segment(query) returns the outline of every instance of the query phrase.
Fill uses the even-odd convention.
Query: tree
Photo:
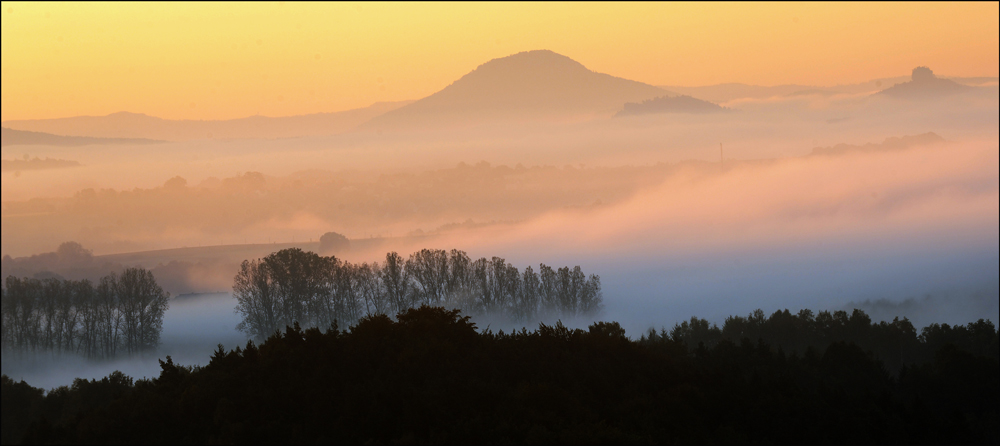
[[[556,273],[552,268],[544,264],[540,264],[539,274],[540,280],[540,284],[539,293],[541,300],[542,307],[546,313],[551,314],[557,312],[559,308],[559,299],[557,294]]]
[[[369,315],[385,315],[389,311],[390,305],[380,279],[381,275],[381,268],[377,262],[373,262],[372,264],[364,263],[354,270],[355,272],[353,279],[355,283],[355,288],[360,295],[365,309],[365,313]]]
[[[592,273],[584,284],[581,290],[581,295],[579,300],[580,304],[580,313],[588,315],[593,315],[599,313],[603,308],[603,297],[601,289],[600,277]]]
[[[117,289],[117,275],[113,273],[102,277],[96,289],[97,304],[99,315],[101,349],[104,357],[115,357],[118,348],[123,320],[119,296]]]
[[[323,291],[323,283],[326,279],[331,258],[324,258],[314,253],[303,251],[298,248],[291,248],[278,251],[265,257],[264,261],[267,265],[272,281],[272,291],[277,295],[281,310],[278,329],[296,322],[308,326],[312,324],[313,315],[309,311],[314,299],[318,299]]]
[[[123,339],[125,343],[124,347],[129,354],[145,350],[153,349],[158,346],[160,333],[162,329],[162,318],[169,304],[169,295],[156,282],[151,272],[142,268],[126,268],[118,278],[117,289],[122,310],[124,332]]]
[[[49,277],[43,280],[8,276],[3,293],[2,317],[3,325],[3,350],[21,353],[39,352],[79,353],[89,358],[113,358],[121,351],[131,354],[155,348],[159,343],[163,317],[169,302],[169,294],[163,291],[150,271],[140,268],[127,268],[120,274],[113,273],[101,278],[96,287],[89,280],[75,281]]]
[[[540,282],[538,274],[529,266],[524,269],[521,281],[522,286],[521,299],[517,316],[518,320],[522,321],[526,321],[534,318],[539,308],[539,304]]]
[[[399,254],[394,251],[386,254],[386,259],[382,269],[381,278],[389,301],[393,307],[394,311],[398,312],[402,311],[410,306],[410,272],[406,269],[404,260]]]
[[[424,304],[437,305],[445,302],[449,280],[448,256],[445,250],[437,250],[423,249],[420,251],[412,254],[406,263],[406,269],[410,271],[415,283],[415,292],[419,301]]]
[[[276,287],[273,282],[268,264],[262,260],[243,260],[239,271],[234,278],[233,296],[237,301],[236,312],[241,314],[243,318],[237,328],[252,338],[258,340],[263,340],[280,329],[281,315],[282,310]]]
[[[441,305],[462,310],[473,315],[489,315],[522,322],[535,317],[543,306],[547,315],[593,315],[600,310],[602,300],[599,277],[593,274],[588,279],[579,266],[572,269],[564,267],[556,271],[543,264],[539,276],[530,266],[523,273],[500,257],[481,258],[473,262],[465,252],[424,249],[412,254],[405,260],[396,252],[386,253],[385,263],[355,264],[293,248],[275,252],[262,259],[244,262],[234,279],[233,296],[237,301],[236,311],[244,316],[238,328],[256,340],[263,340],[286,327],[297,323],[306,328],[314,327],[327,328],[335,323],[349,325],[367,316],[401,312],[422,305]]]
[[[350,240],[344,235],[334,232],[327,232],[320,237],[319,242],[319,251],[322,253],[339,253],[348,250],[350,247]]]

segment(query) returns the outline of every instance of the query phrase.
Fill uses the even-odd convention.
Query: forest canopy
[[[664,337],[659,332],[630,341],[616,322],[596,322],[586,330],[543,324],[536,330],[507,333],[481,330],[457,310],[424,306],[399,313],[394,319],[381,314],[365,316],[348,330],[290,327],[260,343],[226,351],[221,345],[205,367],[185,367],[165,358],[158,378],[134,381],[118,371],[101,380],[82,380],[46,393],[3,375],[3,443],[463,443],[564,443],[585,444],[638,443],[995,443],[1000,433],[997,331],[985,320],[965,326],[934,325],[921,332],[903,331],[897,339],[884,338],[877,354],[850,340],[854,333],[879,329],[861,314],[830,319],[822,345],[806,345],[801,353],[785,343],[816,339],[807,334],[821,325],[797,324],[782,311],[760,321],[766,327],[755,341],[748,330],[737,343],[724,338],[711,345],[689,345],[689,324]],[[887,372],[882,357],[903,354],[908,348],[916,351],[896,373]],[[772,327],[786,330],[778,343],[768,342]]]

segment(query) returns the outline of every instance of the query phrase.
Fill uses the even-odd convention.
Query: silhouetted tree
[[[79,281],[51,278],[42,279],[7,277],[3,291],[2,319],[3,327],[3,350],[20,354],[32,352],[78,353],[90,358],[113,358],[122,350],[129,354],[153,349],[158,345],[163,317],[168,305],[169,294],[162,290],[150,271],[140,268],[126,268],[120,275],[113,273],[101,278],[97,286],[86,280]]]
[[[473,315],[499,316],[519,321],[526,321],[539,315],[596,315],[602,308],[600,277],[592,274],[588,279],[579,267],[560,269],[563,282],[557,284],[558,274],[542,264],[543,277],[539,277],[529,266],[523,273],[500,257],[472,261],[465,252],[425,249],[412,254],[406,261],[396,252],[387,253],[385,262],[357,265],[293,248],[273,253],[262,259],[244,261],[234,279],[233,295],[237,302],[237,312],[244,316],[237,328],[259,342],[285,327],[297,323],[305,327],[330,327],[334,322],[349,324],[369,315],[398,312],[421,305],[440,305],[462,309]]]
[[[288,327],[261,343],[227,351],[220,346],[205,367],[185,367],[166,357],[157,378],[134,381],[116,371],[103,380],[80,380],[47,393],[2,376],[3,442],[44,443],[464,443],[773,443],[994,443],[1000,423],[1000,382],[996,350],[984,356],[961,346],[995,345],[997,330],[985,321],[945,329],[942,323],[925,332],[927,339],[951,339],[930,354],[930,360],[910,363],[895,374],[887,370],[880,355],[860,344],[839,338],[866,331],[871,335],[899,324],[860,324],[866,317],[859,313],[830,314],[830,321],[844,324],[822,336],[811,313],[778,311],[761,322],[762,338],[691,345],[685,338],[726,331],[696,317],[675,327],[679,340],[655,329],[633,342],[617,322],[597,322],[582,330],[559,323],[506,334],[481,330],[457,309],[423,306],[398,313],[394,319],[382,314],[364,316],[347,330]],[[765,337],[815,332],[822,345],[806,345],[804,353],[788,352]],[[740,319],[758,320],[763,311]],[[930,346],[918,340],[919,350]]]
[[[141,351],[152,349],[158,346],[163,316],[169,304],[169,296],[156,282],[151,272],[141,268],[126,268],[118,278],[117,289],[122,315],[124,332],[122,336],[125,350],[130,354]]]
[[[285,323],[282,317],[282,307],[277,288],[271,276],[270,269],[266,261],[259,260],[246,260],[242,262],[240,269],[234,279],[233,296],[237,302],[236,311],[241,314],[243,318],[237,328],[252,338],[262,340],[279,330],[280,324]]]
[[[335,232],[327,232],[320,237],[319,242],[319,251],[323,253],[340,253],[350,248],[350,240],[345,236]]]

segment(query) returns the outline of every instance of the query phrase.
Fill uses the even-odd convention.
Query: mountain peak
[[[559,119],[586,119],[598,116],[611,116],[627,102],[636,102],[668,94],[666,90],[646,84],[592,71],[573,59],[549,50],[532,50],[518,53],[488,61],[434,94],[374,119],[370,124],[377,128],[409,127],[439,124],[448,125],[471,121]]]
[[[120,112],[111,113],[106,116],[111,117],[132,117],[130,116],[139,117],[151,117],[144,113],[138,113],[126,111],[118,111]]]
[[[475,69],[454,82],[453,85],[469,82],[478,83],[515,84],[533,83],[538,82],[545,83],[554,79],[577,78],[595,74],[580,63],[568,57],[549,50],[531,50],[493,59],[480,65]]]
[[[968,87],[947,79],[938,78],[929,67],[919,66],[913,69],[911,75],[911,80],[908,82],[900,83],[879,92],[881,94],[896,98],[907,99],[932,99],[969,91],[971,87]]]
[[[502,67],[511,66],[518,68],[537,67],[541,67],[554,68],[559,67],[567,69],[581,70],[590,71],[580,63],[568,57],[546,49],[519,52],[508,56],[493,59],[480,65],[474,72],[484,69],[494,69]]]

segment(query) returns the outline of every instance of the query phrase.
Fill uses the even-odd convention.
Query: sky
[[[657,85],[707,85],[721,83],[834,85],[907,75],[914,66],[926,65],[942,76],[998,76],[999,3],[730,4],[726,3],[539,3],[407,4],[351,3],[38,3],[2,2],[2,120],[51,118],[130,111],[171,119],[227,119],[254,115],[283,116],[353,109],[379,102],[418,99],[438,91],[484,62],[522,51],[545,48],[575,59],[594,71]]]

